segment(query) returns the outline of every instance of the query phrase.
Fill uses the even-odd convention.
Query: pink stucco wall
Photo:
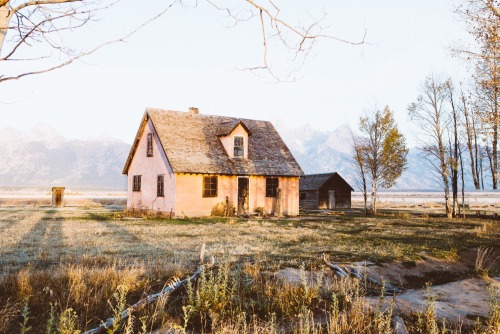
[[[230,176],[218,175],[218,188],[217,197],[203,197],[203,174],[196,174],[174,173],[162,148],[150,119],[146,124],[128,171],[128,194],[127,207],[132,208],[168,212],[173,212],[177,217],[209,216],[214,206],[221,202],[225,202],[227,196],[236,208],[238,201],[238,176]],[[249,191],[248,212],[254,212],[257,207],[263,207],[268,214],[273,214],[276,203],[276,198],[266,198],[266,176],[239,176],[249,178]],[[279,186],[282,190],[282,214],[293,216],[299,214],[299,177],[279,177]],[[220,138],[231,157],[233,153],[233,135],[240,135],[244,136],[245,154],[246,159],[248,155],[248,134],[240,124],[230,136]],[[164,175],[164,197],[157,197],[157,177],[160,173]],[[153,157],[147,157],[147,133],[153,133]],[[133,192],[133,175],[141,175],[141,192]]]
[[[206,216],[210,215],[212,208],[217,204],[225,201],[226,195],[233,204],[237,207],[237,176],[230,176],[218,175],[218,197],[203,197],[203,174],[186,174],[180,173],[176,175],[177,193],[175,207],[177,216]],[[249,212],[254,212],[257,207],[264,207],[266,213],[271,214],[275,207],[276,199],[265,197],[266,183],[266,176],[249,176]],[[279,185],[282,190],[282,208],[283,214],[293,216],[299,214],[299,177],[280,177]]]
[[[127,207],[131,208],[170,212],[171,211],[175,212],[175,176],[161,146],[157,135],[154,131],[151,121],[149,120],[146,125],[140,139],[139,143],[128,171],[128,194]],[[164,176],[164,197],[157,197],[157,176],[163,174]],[[147,157],[147,133],[153,133],[153,157]],[[141,175],[141,192],[133,192],[133,175]]]

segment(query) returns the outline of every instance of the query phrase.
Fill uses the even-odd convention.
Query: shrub
[[[226,203],[227,202],[221,201],[223,202],[218,203],[212,208],[211,212],[211,216],[218,217],[230,216],[234,216],[236,212],[236,210],[232,202],[230,201],[228,202],[229,208],[228,207]]]

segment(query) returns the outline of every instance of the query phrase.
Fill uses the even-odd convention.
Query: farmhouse
[[[304,173],[271,123],[264,121],[200,114],[197,108],[190,108],[188,112],[182,112],[147,108],[144,114],[123,171],[128,177],[128,194],[127,205],[129,209],[151,210],[171,213],[176,216],[208,216],[216,205],[229,202],[239,214],[254,212],[261,209],[268,214],[299,215],[299,179]]]
[[[334,172],[335,173],[330,173],[306,175],[300,179],[300,207],[304,209],[328,209],[351,208],[351,193],[353,189],[338,173]]]

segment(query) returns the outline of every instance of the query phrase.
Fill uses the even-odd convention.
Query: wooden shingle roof
[[[334,172],[332,173],[312,174],[303,176],[300,180],[299,187],[300,191],[306,191],[317,190],[322,187],[325,183],[333,177],[337,178],[337,182],[343,183],[349,187],[353,192],[354,190],[338,173]]]
[[[174,172],[179,173],[221,174],[228,175],[263,175],[286,176],[302,176],[303,172],[286,145],[270,122],[221,116],[217,116],[148,108],[145,113],[134,143],[122,173],[127,173],[140,137],[147,121],[150,119],[160,140],[161,144]],[[220,135],[228,135],[238,124],[242,125],[248,133],[248,159],[238,158],[234,159],[229,157],[220,140]]]

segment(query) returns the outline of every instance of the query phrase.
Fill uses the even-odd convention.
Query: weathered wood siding
[[[302,209],[317,209],[318,207],[318,191],[300,191],[301,194],[305,194],[301,196],[306,198],[300,199],[299,204]]]
[[[317,190],[301,190],[300,192],[304,197],[304,193],[306,198],[300,199],[300,207],[303,209],[329,209],[329,201],[330,199],[329,194],[330,190],[335,192],[335,209],[347,209],[351,208],[351,189],[349,185],[344,182],[341,178],[336,175],[334,175]]]
[[[327,209],[329,202],[329,191],[331,190],[335,191],[335,208],[340,209],[351,208],[351,189],[349,185],[344,182],[336,175],[333,175],[319,190],[319,194],[318,207],[321,209]]]

